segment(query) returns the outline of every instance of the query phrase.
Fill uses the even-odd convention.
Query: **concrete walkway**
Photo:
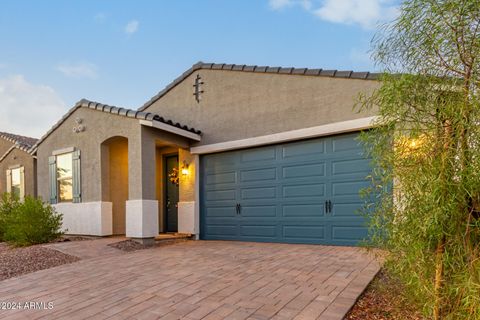
[[[88,259],[99,257],[103,257],[113,255],[118,255],[124,253],[123,251],[107,246],[110,244],[126,240],[128,238],[122,237],[110,237],[108,238],[104,238],[87,240],[75,241],[70,241],[48,244],[44,245],[44,247],[55,249],[66,254],[72,255],[77,257],[83,260]]]
[[[0,301],[21,303],[29,302],[44,303],[47,310],[0,310],[0,319],[218,319],[342,319],[380,268],[378,263],[361,249],[348,247],[208,241],[190,241],[182,243],[134,252],[100,256],[7,280],[0,282]],[[48,310],[48,302],[54,305]]]

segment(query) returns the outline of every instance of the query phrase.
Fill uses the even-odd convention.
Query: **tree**
[[[480,0],[406,0],[401,5],[399,18],[387,25],[374,39],[374,59],[385,69],[380,88],[371,95],[360,97],[360,108],[376,108],[379,115],[376,128],[362,135],[368,153],[374,160],[375,168],[372,175],[372,187],[365,193],[376,196],[379,200],[366,208],[371,214],[371,243],[387,250],[386,266],[403,280],[409,290],[409,295],[422,304],[425,313],[437,319],[480,319],[480,86]]]

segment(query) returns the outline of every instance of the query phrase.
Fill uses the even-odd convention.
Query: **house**
[[[0,172],[4,178],[0,179],[0,194],[7,192],[15,194],[22,200],[26,195],[36,196],[36,164],[35,157],[29,153],[30,148],[36,143],[37,139],[3,132],[0,132]]]
[[[52,203],[64,216],[64,226],[69,233],[103,236],[121,234],[148,243],[161,232],[187,233],[205,239],[353,245],[366,236],[365,220],[355,212],[363,205],[358,192],[369,183],[364,179],[370,173],[370,165],[356,139],[360,131],[372,127],[375,111],[356,112],[353,108],[359,93],[367,94],[378,88],[377,73],[217,64],[200,63],[193,66],[137,110],[119,108],[85,100],[80,101],[29,150],[37,159],[38,196]]]

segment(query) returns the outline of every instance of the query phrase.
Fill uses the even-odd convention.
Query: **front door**
[[[178,232],[178,205],[179,197],[178,176],[179,172],[178,171],[178,155],[174,155],[165,157],[166,179],[166,195],[165,199],[166,225],[166,232]]]

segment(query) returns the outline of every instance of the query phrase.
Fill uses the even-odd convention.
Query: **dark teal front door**
[[[178,155],[174,155],[165,157],[166,178],[167,176],[166,187],[165,209],[166,215],[166,232],[178,232],[178,210],[179,192],[179,188],[177,183],[173,183],[169,178],[169,174],[173,173],[176,170],[178,174]]]
[[[354,245],[367,236],[366,219],[356,211],[362,207],[363,202],[358,192],[369,184],[365,177],[370,174],[370,161],[364,158],[362,149],[357,140],[358,134],[354,133],[310,140],[202,156],[201,225],[201,235],[203,239],[322,244]]]

